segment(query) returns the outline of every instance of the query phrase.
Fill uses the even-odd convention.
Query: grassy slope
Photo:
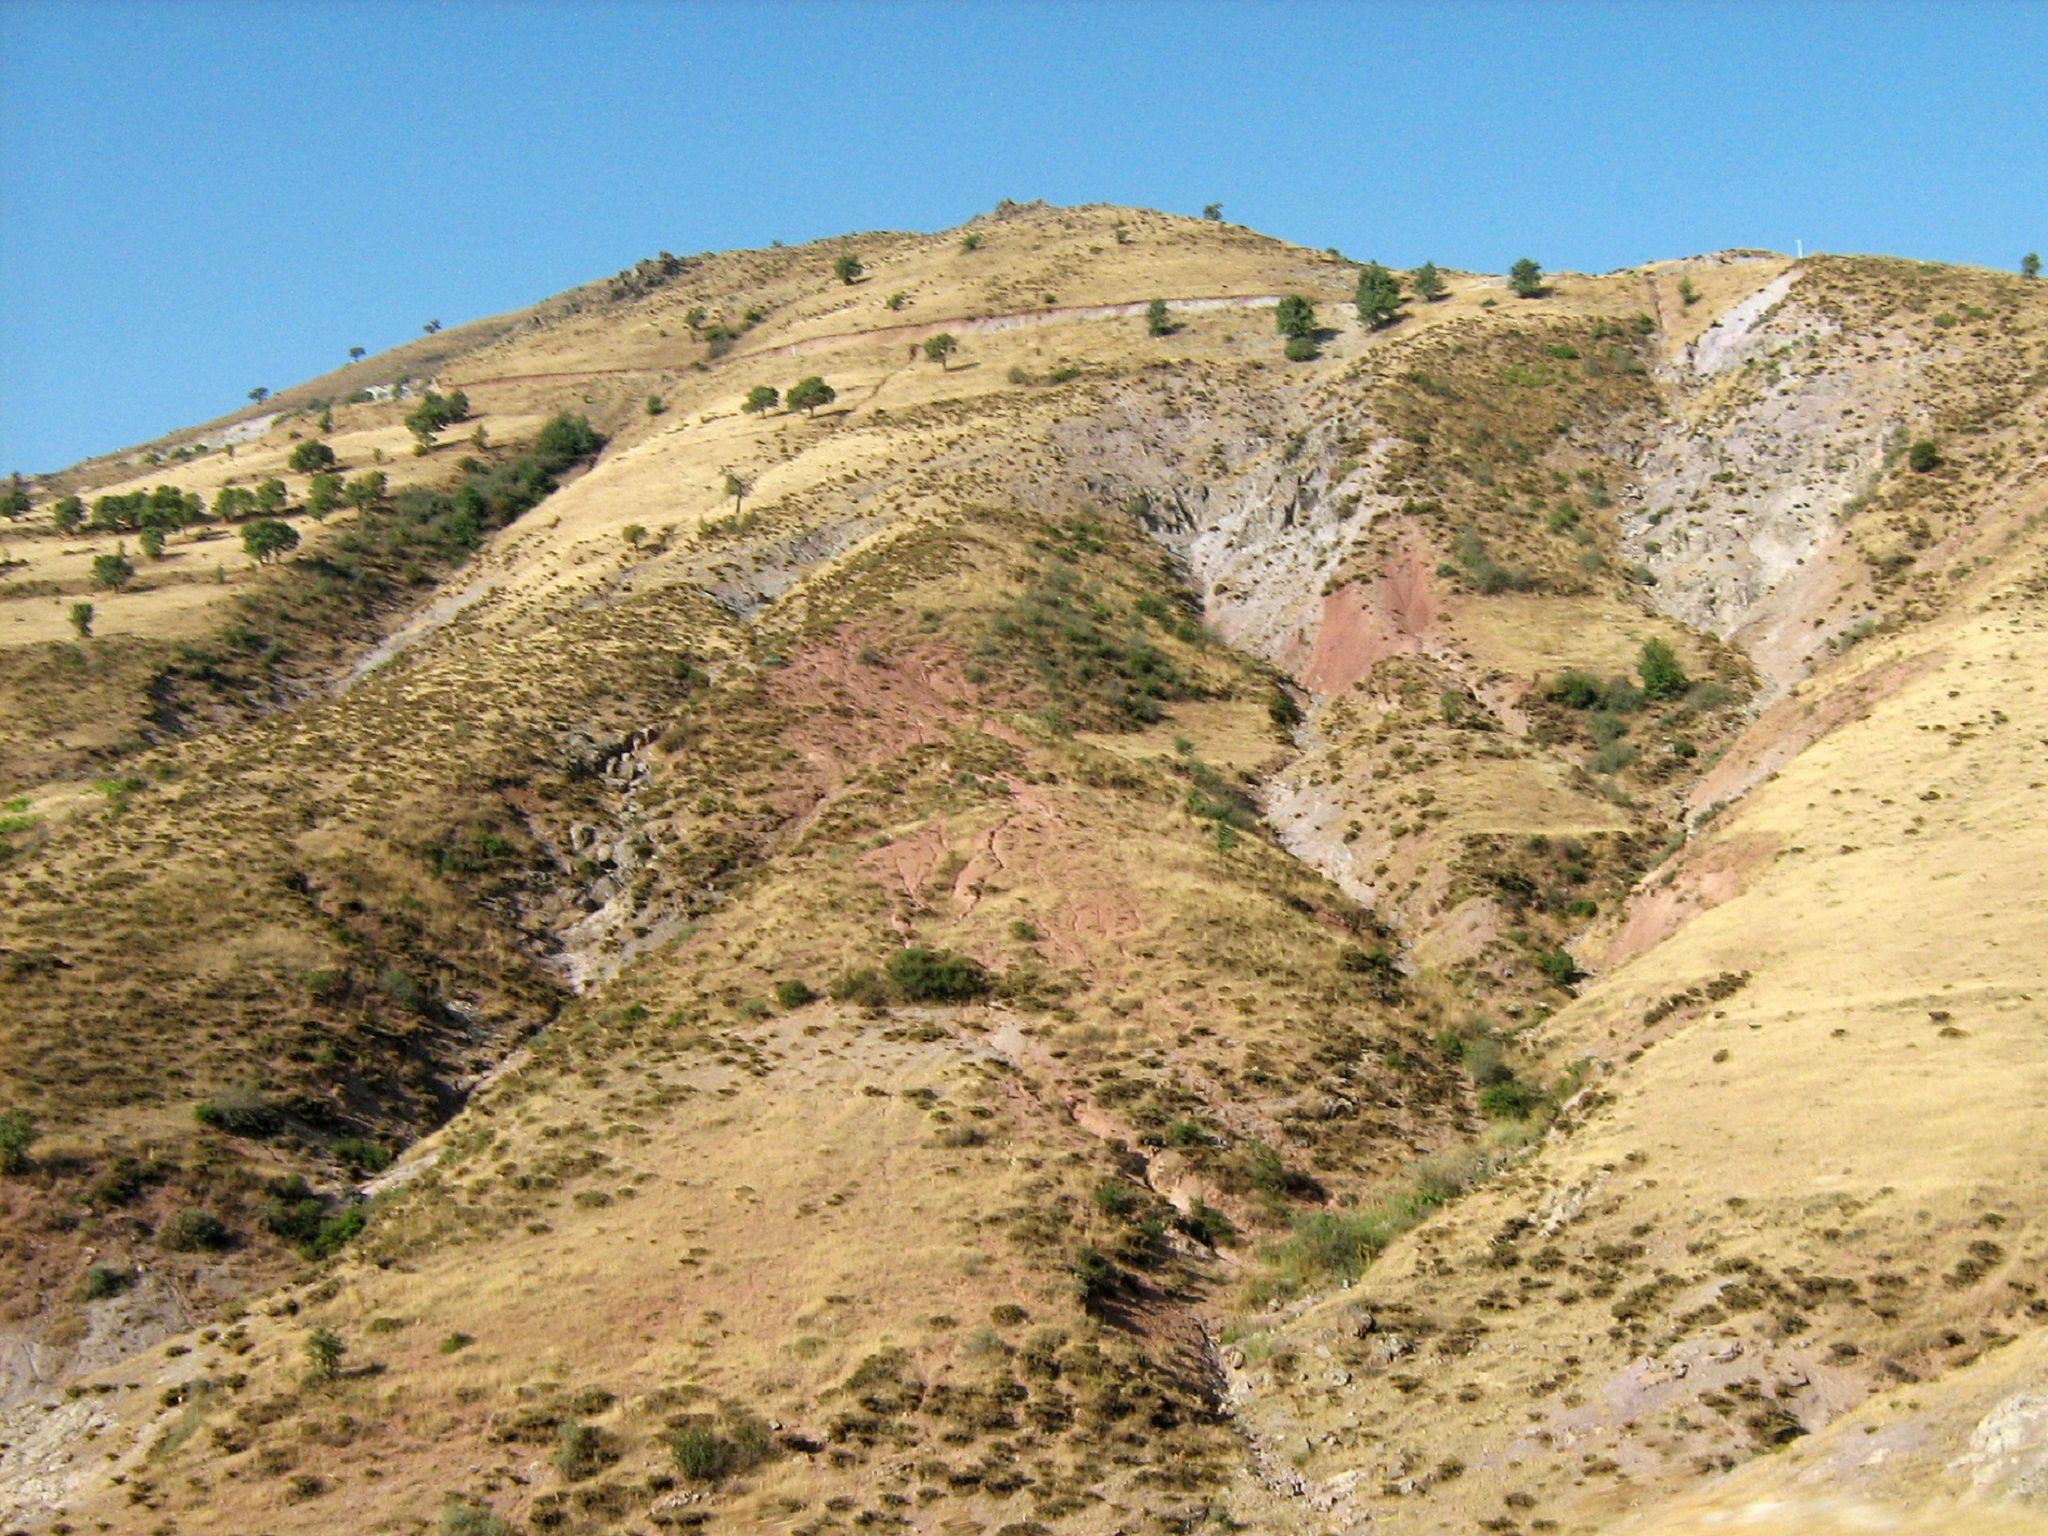
[[[1619,444],[1673,407],[1644,374],[1565,366],[1544,347],[1640,346],[1652,367],[1684,340],[1669,271],[1571,283],[1529,310],[1489,311],[1482,283],[1376,337],[1342,326],[1318,365],[1281,371],[1263,312],[1189,312],[1164,343],[1130,319],[972,332],[955,368],[906,360],[910,334],[840,335],[1062,304],[1303,288],[1335,307],[1348,273],[1325,258],[1159,216],[1087,209],[984,222],[982,251],[912,236],[861,239],[867,282],[819,280],[834,246],[713,258],[644,296],[584,294],[441,370],[504,442],[572,403],[615,435],[601,464],[492,542],[402,637],[400,658],[340,698],[161,750],[118,817],[80,785],[37,789],[5,947],[65,960],[28,968],[6,1071],[49,1096],[39,1170],[13,1192],[78,1202],[76,1224],[26,1248],[40,1269],[16,1310],[56,1342],[122,1317],[140,1341],[180,1325],[167,1293],[206,1298],[279,1275],[285,1260],[254,1217],[260,1178],[292,1166],[339,1179],[323,1148],[342,1130],[402,1139],[436,1122],[452,1088],[552,1017],[535,1050],[424,1148],[352,1257],[192,1352],[118,1367],[0,1462],[69,1477],[60,1442],[97,1414],[118,1448],[173,1430],[124,1487],[72,1486],[110,1519],[396,1529],[460,1491],[548,1529],[696,1516],[825,1530],[866,1518],[1140,1528],[1213,1500],[1293,1524],[1289,1480],[1361,1472],[1331,1490],[1384,1521],[1467,1521],[1524,1492],[1577,1522],[1604,1518],[1614,1471],[1664,1487],[1768,1438],[1772,1384],[1701,1409],[1712,1371],[1656,1398],[1669,1435],[1571,1483],[1500,1418],[1505,1391],[1563,1404],[1596,1379],[1647,1392],[1629,1359],[1670,1332],[1679,1279],[1612,1311],[1661,1265],[1705,1295],[1716,1258],[1754,1261],[1756,1355],[1822,1382],[1819,1418],[1868,1391],[1888,1358],[1927,1372],[1940,1266],[1876,1286],[1906,1196],[1851,1166],[1860,1225],[1830,1239],[1785,1145],[1836,1152],[1799,1077],[1925,1133],[1924,1076],[1886,1078],[1890,1034],[1846,1082],[1817,1039],[1847,985],[1797,979],[1844,931],[1785,927],[1831,877],[1762,823],[1785,773],[1614,917],[1630,876],[1695,791],[1691,771],[1587,778],[1578,723],[1531,704],[1525,678],[1567,663],[1617,669],[1643,633],[1678,633],[1618,571],[1622,525],[1578,470],[1627,490]],[[1173,576],[1117,508],[1162,472],[1159,434],[1073,429],[1130,415],[1175,424],[1172,473],[1246,491],[1366,456],[1406,498],[1324,578],[1367,587],[1417,549],[1447,618],[1315,713],[1335,778],[1425,971],[1396,993],[1341,960],[1385,941],[1356,907],[1265,839],[1188,813],[1287,763],[1264,668],[1184,630]],[[1209,1347],[1257,1260],[1172,1234],[1198,1197],[1255,1240],[1320,1198],[1371,1194],[1415,1156],[1476,1135],[1467,1088],[1428,1040],[1475,1007],[1538,1022],[1564,999],[1527,956],[1579,931],[1562,898],[1588,888],[1626,954],[1711,898],[1723,905],[1619,970],[1517,1047],[1531,1077],[1594,1051],[1614,1065],[1564,1138],[1395,1249],[1367,1281],[1429,1378],[1351,1334],[1353,1298],[1250,1324],[1244,1370]],[[1004,1000],[960,1009],[764,1006],[773,982],[873,965],[907,938],[969,952],[1006,978]],[[778,1421],[783,1454],[703,1501],[672,1476],[666,1435],[746,1411]],[[190,1099],[245,1080],[292,1104],[294,1135],[263,1150],[196,1133]],[[226,1263],[156,1254],[147,1229],[193,1198],[228,1213],[244,1244]],[[1990,1144],[1944,1137],[1928,1199],[1982,1174],[2024,1229],[2028,1190]],[[745,386],[820,370],[841,396],[818,421],[737,413]],[[123,1071],[49,1022],[126,985]],[[1909,1048],[2012,1054],[2019,1075],[1968,1066],[1983,1091],[2023,1091],[2026,1046],[1986,1021]],[[82,1309],[70,1289],[84,1247],[146,1268],[129,1298]],[[301,1389],[299,1345],[314,1322],[339,1328],[364,1374]],[[1545,590],[1487,597],[1455,566],[1465,528]],[[1754,973],[1731,1001],[1667,1012],[1648,1033],[1629,1008],[1736,967]],[[1917,873],[1964,803],[1945,796],[1860,895]],[[88,1195],[118,1150],[157,1158],[165,1180],[122,1209]],[[1699,1095],[1734,1072],[1760,1140],[1736,1159]],[[1989,622],[1958,616],[1917,689],[1963,649],[1994,708]],[[1156,662],[1181,677],[1160,723],[1134,732],[1116,702]],[[1777,269],[1700,266],[1708,307],[1736,301]],[[767,318],[713,359],[683,315]],[[407,967],[458,1010],[399,1008],[386,973]],[[1554,1243],[1501,1227],[1575,1189]],[[1213,1413],[1228,1389],[1259,1450],[1249,1473]],[[1814,685],[1814,709],[1892,657],[1872,649]],[[565,1420],[598,1430],[589,1464],[548,1465]],[[194,622],[150,592],[132,600],[143,636]],[[1855,725],[1885,744],[1945,739],[1903,715]],[[1884,800],[1927,766],[1881,755],[1866,794]],[[1076,1289],[1084,1246],[1111,1260],[1091,1316]],[[2012,736],[1984,732],[1985,783],[2013,777]],[[1691,668],[1741,671],[1707,636],[1680,637]],[[1989,1327],[2011,1322],[1995,1273],[1968,1296]],[[593,989],[571,998],[532,955],[566,955]],[[1654,305],[1669,327],[1644,344],[1606,331]],[[338,412],[346,431],[396,433],[392,406]],[[1727,1045],[1734,1010],[1769,1006],[1774,1024]],[[1928,1229],[1965,1258],[1974,1207]],[[728,467],[756,479],[741,517],[719,495]],[[1773,857],[1767,875],[1726,900],[1727,871]],[[161,1408],[165,1384],[205,1378],[212,1392]],[[82,888],[99,916],[89,939],[66,916]],[[2003,901],[2025,905],[2027,865],[2010,859]],[[1561,492],[1589,537],[1547,525]],[[1578,840],[1532,863],[1527,833]],[[1701,1208],[1748,1202],[1701,1237]],[[1358,1459],[1391,1435],[1399,1466]],[[1789,1335],[1780,1298],[1816,1313]]]

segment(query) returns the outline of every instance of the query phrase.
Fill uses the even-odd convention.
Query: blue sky
[[[741,4],[71,3],[0,0],[0,469],[46,470],[234,409],[253,384],[279,388],[419,332],[527,303],[665,248],[680,253],[881,228],[941,229],[1008,198],[1132,203],[1189,212],[1220,199],[1231,221],[1352,256],[1499,271],[1525,253],[1553,269],[1595,270],[1734,245],[1882,252],[2007,267],[2048,242],[2048,3],[1605,4]]]

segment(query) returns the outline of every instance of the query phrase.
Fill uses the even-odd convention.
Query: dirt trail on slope
[[[800,339],[768,348],[728,353],[729,359],[808,355],[865,340],[919,341],[939,333],[980,334],[1036,328],[1064,321],[1137,317],[1145,313],[1151,300],[1135,300],[1095,305],[1058,306],[991,316],[954,318],[840,332]],[[597,377],[644,375],[663,371],[661,365],[520,374],[449,380],[451,386],[465,389],[506,384],[562,382]],[[1271,308],[1279,304],[1280,295],[1209,295],[1167,299],[1170,312],[1191,313],[1234,307]]]

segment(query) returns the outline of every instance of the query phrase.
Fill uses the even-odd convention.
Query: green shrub
[[[1936,445],[1930,440],[1923,439],[1913,442],[1908,451],[1908,462],[1911,469],[1918,473],[1930,472],[1938,466],[1941,461]]]
[[[1541,956],[1538,961],[1539,967],[1545,975],[1560,986],[1567,986],[1578,979],[1581,974],[1569,952],[1561,948],[1555,948]]]
[[[1085,1310],[1096,1315],[1121,1288],[1122,1273],[1109,1259],[1094,1247],[1084,1245],[1077,1252],[1070,1268],[1080,1303]]]
[[[1644,691],[1650,698],[1663,699],[1684,693],[1691,684],[1669,643],[1661,639],[1654,638],[1644,643],[1637,664],[1637,672],[1642,681]]]
[[[887,986],[878,972],[871,968],[858,968],[844,973],[834,980],[830,988],[831,995],[835,1000],[863,1007],[878,1008],[887,1006],[891,999]]]
[[[334,469],[339,461],[330,445],[317,440],[308,440],[299,443],[292,449],[287,462],[290,469],[300,474]]]
[[[991,989],[991,976],[976,960],[952,952],[913,946],[895,952],[886,963],[889,980],[907,1001],[919,1002],[966,1002],[986,995]]]
[[[360,1173],[376,1174],[389,1167],[393,1159],[389,1150],[377,1142],[366,1138],[353,1137],[336,1141],[331,1150],[337,1161]]]
[[[303,1348],[308,1364],[307,1378],[317,1382],[331,1381],[338,1373],[340,1362],[348,1350],[345,1342],[333,1329],[322,1326],[314,1328],[304,1341]]]
[[[265,1139],[283,1128],[284,1116],[276,1105],[249,1091],[231,1091],[208,1099],[195,1106],[194,1117],[200,1124],[227,1134],[252,1139]]]
[[[133,579],[135,572],[132,564],[122,552],[95,556],[92,565],[92,579],[95,585],[106,589],[117,590],[125,587]]]
[[[511,1528],[488,1508],[457,1500],[443,1507],[439,1522],[439,1536],[512,1536]]]
[[[1546,688],[1544,695],[1547,700],[1569,708],[1582,710],[1591,709],[1602,701],[1604,690],[1598,678],[1580,669],[1567,669],[1556,676]]]
[[[1110,1178],[1097,1184],[1091,1194],[1092,1203],[1101,1213],[1116,1219],[1125,1219],[1138,1209],[1143,1202],[1137,1190],[1128,1183]]]
[[[1491,1119],[1523,1119],[1542,1103],[1542,1095],[1538,1090],[1516,1079],[1511,1078],[1491,1085],[1481,1090],[1478,1101],[1481,1111]]]
[[[1221,1247],[1235,1236],[1234,1228],[1224,1213],[1209,1205],[1198,1196],[1191,1201],[1188,1211],[1177,1218],[1176,1223],[1179,1229],[1195,1240],[1211,1248]]]
[[[0,1113],[0,1174],[17,1175],[26,1171],[30,1163],[28,1152],[37,1135],[33,1119],[27,1110],[16,1108]]]
[[[132,1269],[116,1268],[101,1264],[94,1264],[86,1271],[85,1296],[88,1301],[104,1300],[120,1294],[132,1287],[138,1277]]]
[[[212,1214],[201,1210],[186,1208],[173,1213],[158,1230],[157,1241],[160,1247],[172,1252],[222,1251],[233,1242],[232,1234],[225,1224]]]
[[[817,994],[808,984],[798,979],[787,979],[777,983],[774,990],[775,1002],[785,1010],[793,1010],[803,1007],[816,1000]]]
[[[558,1427],[556,1448],[553,1459],[556,1470],[564,1481],[575,1482],[592,1475],[618,1457],[602,1429],[573,1420],[565,1420]]]
[[[1303,362],[1313,360],[1320,355],[1317,345],[1312,337],[1290,337],[1283,348],[1283,354],[1289,362]]]
[[[752,1414],[727,1412],[722,1425],[702,1420],[680,1427],[669,1440],[677,1471],[694,1482],[713,1482],[748,1471],[770,1459],[775,1451],[768,1426]]]

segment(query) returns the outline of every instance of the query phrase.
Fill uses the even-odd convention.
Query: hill
[[[2048,303],[2037,281],[1884,259],[1724,253],[1604,275],[1552,274],[1533,297],[1472,273],[1370,327],[1351,308],[1359,266],[1225,225],[1134,210],[1007,205],[959,230],[647,262],[525,312],[434,335],[217,423],[50,477],[3,537],[0,1112],[15,1112],[0,1218],[11,1273],[0,1343],[0,1526],[116,1530],[1678,1530],[1739,1518],[1800,1530],[2038,1528],[2043,1494],[2043,819]]]

